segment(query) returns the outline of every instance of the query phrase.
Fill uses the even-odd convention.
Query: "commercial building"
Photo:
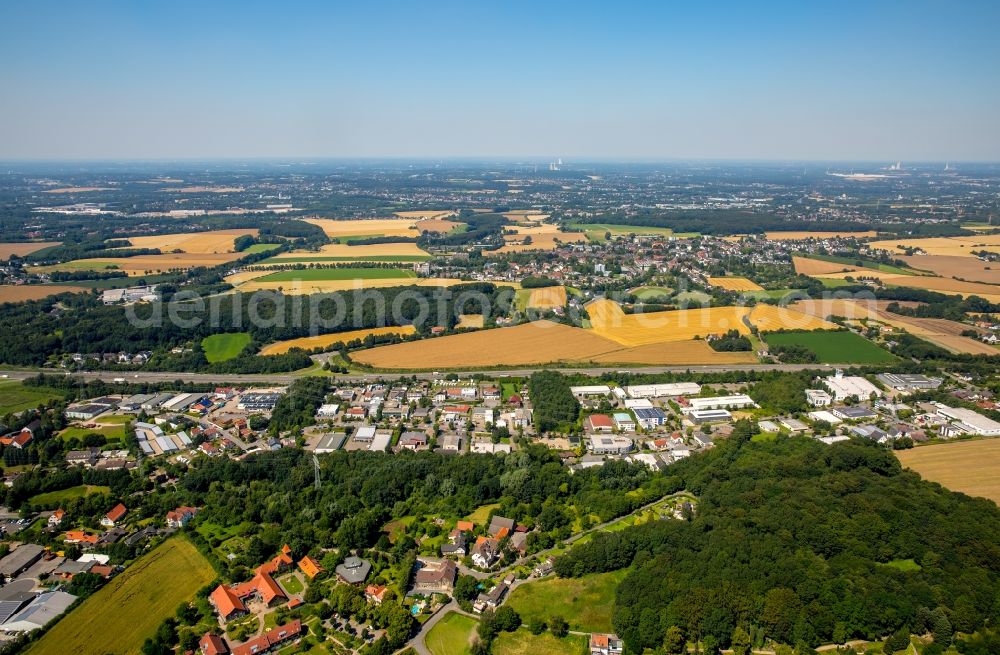
[[[633,446],[632,440],[625,437],[612,435],[595,435],[590,437],[588,446],[590,451],[594,454],[599,455],[621,455],[630,451]]]
[[[606,385],[591,385],[587,386],[574,386],[570,387],[572,394],[577,397],[598,396],[605,396],[611,393],[610,387]]]
[[[918,374],[900,373],[886,373],[877,375],[877,379],[883,384],[894,389],[902,391],[934,389],[940,386],[943,381],[941,378],[933,378]]]
[[[857,376],[846,376],[838,372],[835,376],[821,379],[823,383],[833,395],[835,401],[842,402],[850,397],[854,397],[860,400],[868,400],[873,394],[877,397],[881,397],[882,393],[876,386],[863,377]]]
[[[756,403],[748,395],[742,394],[736,394],[738,395],[698,398],[691,398],[688,403],[688,407],[683,411],[687,412],[714,409],[736,409],[757,407]]]
[[[698,395],[701,391],[701,385],[691,382],[681,382],[679,383],[650,384],[626,386],[625,390],[631,398],[674,397],[692,395]]]
[[[968,433],[975,434],[981,436],[1000,436],[1000,423],[971,410],[963,408],[954,408],[942,405],[937,408],[939,415],[955,422]]]
[[[832,396],[827,391],[816,389],[808,389],[805,391],[807,402],[814,407],[825,407],[831,405],[833,401]]]
[[[650,430],[663,425],[666,421],[666,415],[661,408],[652,407],[650,408],[637,408],[633,410],[639,425],[644,429]]]
[[[722,409],[707,409],[705,410],[697,410],[689,411],[686,415],[688,419],[694,423],[699,424],[714,422],[732,421],[732,415],[728,410]]]

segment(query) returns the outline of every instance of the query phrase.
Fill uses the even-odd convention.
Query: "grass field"
[[[614,609],[615,590],[627,573],[627,569],[608,573],[587,575],[577,578],[549,578],[521,585],[512,592],[508,604],[521,615],[523,621],[527,623],[536,618],[547,621],[556,615],[562,616],[569,624],[571,630],[587,632],[613,632],[611,621]]]
[[[82,438],[87,435],[95,433],[103,435],[110,441],[116,440],[120,441],[125,438],[125,429],[123,425],[105,425],[92,428],[86,428],[79,426],[71,426],[59,433],[59,437],[64,441],[75,437]]]
[[[13,255],[23,257],[29,254],[48,248],[60,245],[60,242],[4,242],[0,244],[0,261],[6,261]]]
[[[477,526],[485,525],[486,522],[491,512],[501,506],[498,504],[489,504],[481,506],[465,517],[465,520],[471,521]]]
[[[396,334],[405,335],[415,333],[415,328],[411,325],[406,326],[395,326],[354,330],[288,340],[267,345],[261,350],[260,355],[276,355],[285,353],[294,348],[301,348],[305,350],[311,350],[317,348],[326,348],[337,343],[347,343],[356,339],[365,339],[368,335],[379,336],[387,334]]]
[[[728,291],[763,291],[762,287],[756,283],[744,277],[738,276],[727,276],[723,277],[708,277],[707,279],[710,284]]]
[[[877,364],[897,361],[896,357],[871,342],[852,332],[814,331],[810,332],[791,332],[771,334],[764,337],[768,345],[772,347],[779,345],[799,345],[815,353],[821,363],[862,364]]]
[[[81,286],[57,285],[0,285],[0,303],[19,302],[31,300],[37,300],[61,293],[70,292],[77,293],[90,291],[86,288]]]
[[[254,244],[240,252],[243,254],[257,254],[271,251],[279,247],[281,244],[267,243],[262,243],[258,244]]]
[[[9,413],[15,413],[34,408],[48,400],[63,397],[64,393],[58,390],[46,387],[26,387],[20,381],[2,380],[0,384],[0,417]]]
[[[611,234],[613,238],[619,236],[625,236],[630,234],[643,235],[661,236],[665,237],[674,235],[673,230],[669,228],[636,226],[628,225],[603,224],[571,223],[566,226],[571,229],[582,230],[590,240],[598,240],[603,241],[607,233]]]
[[[224,361],[235,358],[251,341],[250,333],[239,332],[237,333],[226,333],[211,335],[203,339],[201,343],[207,361],[211,363]]]
[[[310,281],[369,279],[404,279],[415,278],[416,274],[412,270],[392,268],[345,268],[312,268],[276,271],[257,279],[261,282],[279,282],[299,280]]]
[[[234,242],[237,237],[246,235],[257,236],[259,230],[255,229],[233,229],[198,232],[179,233],[128,237],[132,248],[158,248],[162,252],[178,250],[192,254],[205,254],[234,252]]]
[[[142,556],[123,572],[73,610],[25,651],[33,655],[61,655],[65,653],[139,653],[144,640],[153,634],[164,619],[173,616],[179,604],[192,599],[198,590],[217,577],[209,563],[186,538],[177,536],[169,539],[152,551]]]
[[[952,490],[989,499],[1000,505],[1000,439],[984,439],[982,440],[957,441],[920,447],[906,450],[893,451],[903,465],[917,472],[925,479],[939,483]]]
[[[580,655],[588,649],[588,639],[582,635],[569,635],[562,639],[558,639],[550,633],[546,632],[536,636],[526,629],[521,629],[511,633],[502,632],[494,642],[492,650],[493,655],[534,655],[540,653],[548,655]]]
[[[475,619],[456,612],[450,612],[435,624],[426,636],[425,643],[432,655],[468,655],[471,651],[470,647],[475,636],[478,623]]]
[[[80,485],[66,489],[39,494],[30,498],[28,502],[31,504],[42,505],[46,505],[59,504],[77,498],[81,498],[96,494],[106,494],[110,493],[110,488],[106,486],[86,485]]]
[[[628,291],[642,301],[646,301],[651,299],[665,296],[669,297],[673,294],[673,290],[667,287],[657,286],[641,286]]]

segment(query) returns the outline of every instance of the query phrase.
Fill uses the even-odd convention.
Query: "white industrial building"
[[[635,398],[668,397],[676,397],[688,395],[698,395],[701,391],[701,385],[691,382],[681,382],[679,383],[650,384],[626,386],[626,391],[630,397]]]
[[[807,402],[814,407],[825,407],[831,405],[833,401],[833,398],[827,391],[818,389],[808,389],[805,391]]]
[[[955,422],[968,433],[975,434],[981,436],[1000,436],[1000,423],[978,413],[964,408],[955,408],[939,405],[937,413],[941,416],[951,420]]]
[[[598,396],[605,396],[611,393],[610,387],[606,385],[591,385],[587,386],[574,386],[570,387],[572,394],[577,397]]]
[[[857,376],[846,376],[838,372],[835,376],[822,378],[822,382],[834,396],[835,401],[841,402],[853,396],[861,400],[868,400],[873,393],[876,397],[881,397],[882,393],[876,386],[863,377]]]
[[[698,411],[716,409],[730,409],[753,408],[757,407],[756,403],[748,395],[742,394],[737,395],[699,398],[691,398],[688,403],[688,407],[684,408],[684,413],[690,413],[694,411]]]

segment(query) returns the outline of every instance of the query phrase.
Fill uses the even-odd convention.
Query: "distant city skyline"
[[[893,162],[1000,162],[1000,41],[995,37],[1000,5],[990,2],[717,3],[693,6],[665,3],[407,3],[352,4],[316,2],[32,3],[0,3],[0,160],[96,160],[397,158],[402,159],[512,159],[587,161],[748,160]]]

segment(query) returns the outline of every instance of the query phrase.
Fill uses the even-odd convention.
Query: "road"
[[[539,367],[503,370],[487,369],[460,371],[408,373],[402,372],[394,373],[336,374],[335,379],[339,381],[363,383],[402,377],[432,380],[440,378],[447,373],[466,378],[478,373],[494,377],[525,377],[542,370],[557,370],[566,374],[581,374],[593,376],[621,371],[643,374],[676,373],[714,373],[738,371],[793,371],[822,368],[833,368],[828,365],[806,364],[734,364],[728,365],[693,366],[663,366],[626,368],[618,367],[571,368]],[[219,384],[253,384],[286,385],[302,377],[295,374],[228,374],[140,371],[125,372],[119,371],[86,371],[72,374],[87,380],[101,380],[111,382],[120,377],[131,383],[158,382],[185,382]],[[7,379],[22,380],[43,373],[55,375],[68,375],[67,371],[60,369],[35,369],[31,370],[0,370],[0,375]]]

